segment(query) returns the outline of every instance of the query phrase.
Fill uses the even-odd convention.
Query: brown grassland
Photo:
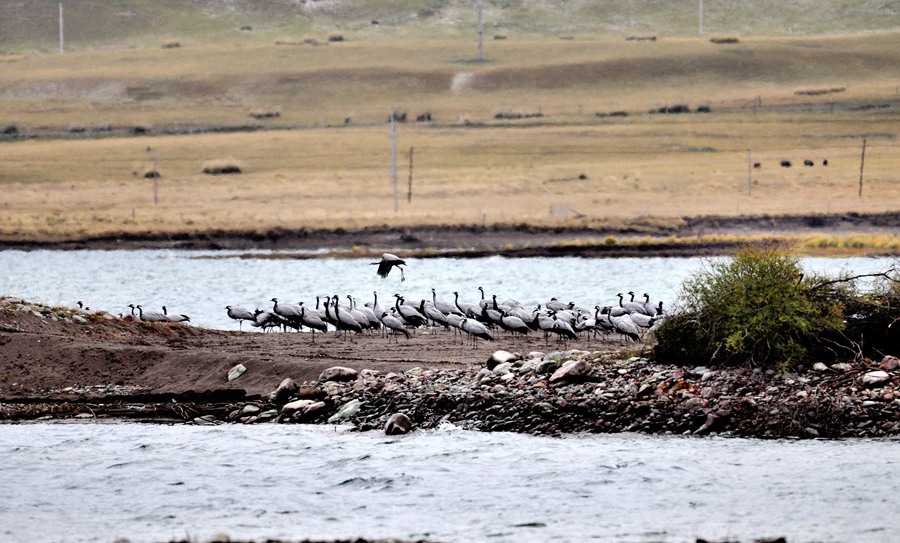
[[[0,55],[0,126],[14,126],[18,134],[0,138],[0,237],[18,240],[71,239],[120,233],[356,229],[381,226],[510,225],[613,227],[637,223],[673,225],[686,216],[718,216],[894,212],[900,208],[900,96],[900,32],[830,36],[741,36],[738,44],[714,45],[705,37],[665,36],[654,42],[627,42],[621,35],[567,36],[520,33],[486,43],[486,62],[473,62],[474,44],[470,37],[407,30],[380,34],[367,30],[340,32],[343,41],[330,43],[324,30],[297,45],[276,45],[276,39],[202,41],[181,38],[179,48],[162,48],[162,39],[145,46],[86,48],[60,54],[23,51]],[[867,245],[895,253],[898,237],[891,233],[861,241],[806,240],[811,247]],[[397,187],[391,179],[389,110],[406,111],[409,120],[397,124]],[[210,160],[240,163],[241,174],[212,176],[201,171]],[[687,103],[692,113],[660,114],[650,110]],[[859,185],[863,138],[866,146],[863,192]],[[415,122],[418,115],[428,112],[431,122]],[[156,164],[160,178],[146,178]]]

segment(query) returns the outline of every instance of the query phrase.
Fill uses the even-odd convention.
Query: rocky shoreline
[[[522,358],[500,350],[484,367],[455,370],[416,368],[397,374],[337,367],[325,371],[320,382],[297,384],[288,379],[267,398],[238,405],[223,418],[208,415],[194,418],[196,424],[280,422],[352,424],[359,431],[382,430],[395,412],[407,415],[415,427],[429,430],[445,423],[475,431],[508,431],[538,434],[637,432],[652,434],[714,435],[769,438],[813,438],[882,437],[900,435],[899,359],[887,357],[881,363],[819,364],[812,371],[783,375],[752,369],[715,370],[703,367],[681,368],[659,365],[639,356],[621,360],[615,352],[579,351],[532,353]],[[508,361],[491,364],[496,355]]]
[[[573,351],[530,354],[500,363],[462,369],[414,368],[400,373],[338,367],[326,369],[319,381],[296,383],[288,377],[268,396],[246,397],[242,391],[217,391],[171,395],[126,394],[113,386],[97,396],[100,388],[62,391],[71,394],[94,393],[94,398],[43,401],[39,398],[0,403],[0,419],[10,421],[60,419],[116,419],[189,424],[270,423],[347,424],[360,431],[383,431],[391,416],[400,412],[410,418],[412,428],[426,430],[449,424],[467,430],[520,432],[544,435],[627,432],[667,435],[713,435],[762,438],[861,438],[900,436],[900,360],[888,356],[881,362],[818,364],[814,369],[791,375],[744,368],[717,370],[701,367],[684,368],[660,365],[640,357],[621,358],[616,351]]]

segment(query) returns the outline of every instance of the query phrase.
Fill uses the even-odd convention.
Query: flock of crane
[[[252,311],[242,307],[226,306],[227,316],[238,321],[240,330],[244,321],[264,331],[279,329],[285,331],[306,329],[312,332],[312,342],[317,331],[324,333],[332,330],[339,334],[357,334],[378,331],[396,340],[401,334],[409,339],[411,330],[428,328],[435,332],[438,328],[453,329],[465,334],[476,346],[478,339],[492,341],[498,331],[524,335],[541,332],[548,338],[554,336],[561,341],[578,339],[579,335],[588,336],[618,334],[629,340],[637,341],[663,319],[663,302],[651,303],[649,294],[644,294],[644,301],[636,301],[634,292],[629,292],[630,300],[620,293],[618,306],[595,306],[589,309],[553,298],[531,310],[515,300],[498,301],[496,294],[488,297],[482,287],[478,287],[482,297],[477,303],[463,302],[455,291],[453,304],[439,299],[436,290],[432,288],[432,299],[408,300],[401,294],[393,294],[394,302],[386,307],[381,306],[376,290],[373,301],[361,304],[350,294],[344,302],[339,295],[317,296],[313,308],[304,303],[285,304],[272,297],[272,310],[256,309]]]
[[[636,301],[634,292],[629,290],[630,299],[626,302],[622,293],[617,294],[619,301],[617,306],[594,306],[592,310],[553,298],[530,311],[513,298],[499,302],[496,295],[487,297],[483,287],[478,287],[482,298],[476,303],[460,301],[458,292],[453,292],[454,303],[439,300],[433,287],[431,300],[407,301],[402,294],[394,294],[394,303],[385,308],[379,304],[378,293],[374,291],[374,301],[360,305],[353,296],[347,294],[345,303],[337,294],[316,297],[315,307],[309,307],[303,301],[296,304],[280,303],[277,298],[272,298],[273,306],[270,310],[226,306],[227,315],[238,322],[241,330],[244,321],[266,332],[276,329],[310,330],[313,343],[317,331],[323,333],[333,330],[339,334],[361,333],[379,331],[390,339],[398,340],[400,334],[410,339],[410,330],[427,327],[436,333],[437,328],[459,330],[476,346],[479,339],[491,341],[498,330],[521,335],[543,332],[546,338],[556,336],[559,341],[576,340],[582,334],[588,336],[619,334],[625,340],[638,341],[664,319],[663,302],[651,303],[649,294],[643,293],[644,301]],[[141,305],[129,304],[133,316],[142,322],[186,322],[191,320],[187,315],[169,315],[164,305],[162,313],[143,309]],[[378,265],[377,274],[385,279],[394,267],[400,270],[402,282],[405,260],[386,252],[379,261],[370,264]]]

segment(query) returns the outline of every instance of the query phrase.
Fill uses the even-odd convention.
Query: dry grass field
[[[475,44],[470,33],[399,24],[386,28],[332,17],[256,27],[253,33],[232,30],[227,39],[200,24],[190,35],[182,21],[155,35],[130,33],[121,46],[78,47],[64,54],[5,43],[0,51],[0,128],[15,132],[0,137],[0,236],[22,239],[67,238],[123,232],[199,232],[213,230],[323,229],[429,225],[506,224],[613,226],[624,224],[674,224],[683,216],[835,213],[897,211],[900,206],[900,31],[838,35],[739,35],[739,44],[715,45],[707,37],[661,33],[657,41],[627,41],[627,31],[586,34],[584,27],[560,27],[573,32],[529,31],[521,20],[514,28],[490,29],[485,63],[474,62]],[[407,113],[407,121],[397,123],[397,192],[391,177],[389,110]],[[202,172],[211,161],[240,164],[240,174],[210,175]],[[858,196],[862,139],[866,140],[863,193]],[[687,104],[691,113],[654,113],[661,107]],[[431,122],[417,122],[415,117],[427,113]],[[145,177],[157,165],[159,179]],[[161,47],[173,39],[180,47]]]

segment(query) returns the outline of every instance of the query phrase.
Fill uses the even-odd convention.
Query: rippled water
[[[784,536],[791,542],[832,541],[885,543],[898,540],[897,492],[900,487],[900,444],[896,441],[799,441],[599,435],[553,438],[511,434],[456,431],[421,432],[402,437],[349,433],[330,426],[272,425],[202,427],[119,424],[38,423],[0,426],[0,462],[4,496],[0,503],[0,541],[112,542],[118,536],[145,543],[189,536],[201,541],[219,533],[247,539],[283,538],[392,537],[458,542],[585,541],[610,542],[679,542],[701,537],[718,540]]]
[[[409,259],[405,282],[401,283],[396,270],[386,279],[377,278],[369,259],[290,259],[238,258],[246,253],[231,252],[142,250],[136,251],[41,251],[0,251],[0,293],[55,305],[74,306],[80,299],[93,309],[103,309],[115,313],[127,313],[129,302],[158,310],[164,304],[172,312],[189,314],[194,324],[205,327],[230,329],[236,326],[225,314],[224,305],[271,309],[273,296],[286,303],[314,302],[317,295],[352,294],[362,302],[371,301],[373,291],[378,291],[383,306],[393,302],[391,295],[399,291],[410,299],[431,298],[431,288],[436,288],[439,298],[452,303],[452,291],[459,291],[461,300],[474,302],[480,295],[478,287],[483,286],[488,294],[497,294],[499,299],[516,298],[530,308],[554,296],[590,307],[617,303],[616,292],[649,292],[654,300],[664,300],[668,305],[675,300],[683,280],[703,265],[702,258],[633,258],[605,259],[572,257],[546,258]],[[859,273],[885,271],[896,259],[880,258],[818,259],[804,259],[804,265],[809,271],[834,272],[844,268]]]

